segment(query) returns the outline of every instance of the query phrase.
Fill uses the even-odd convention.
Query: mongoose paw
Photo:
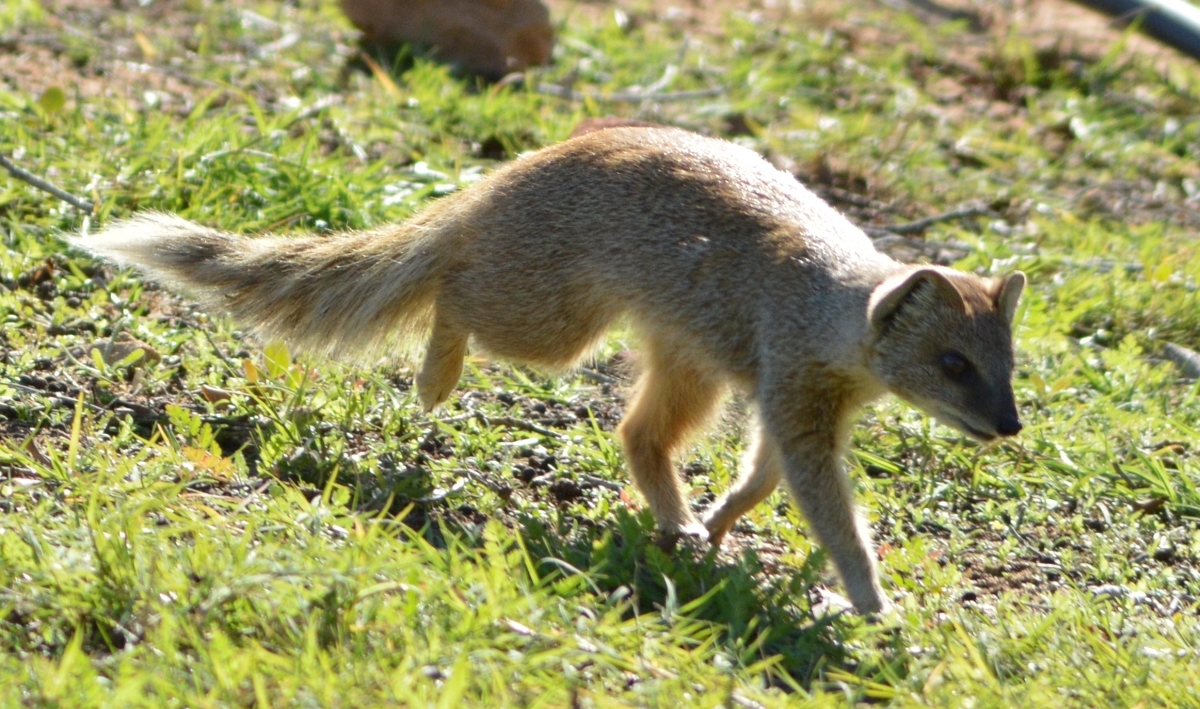
[[[428,413],[446,401],[454,389],[452,388],[440,390],[432,386],[423,386],[418,381],[418,398],[425,413]]]
[[[712,547],[719,548],[730,528],[730,525],[723,525],[718,522],[718,510],[712,510],[703,517],[703,525],[707,533],[707,538]]]
[[[821,586],[815,586],[812,590],[818,601],[813,606],[812,611],[815,617],[819,618],[823,616],[836,616],[851,612],[855,610],[854,606],[848,598],[829,589]]]
[[[893,606],[877,584],[873,584],[873,588],[866,589],[849,587],[846,588],[851,599],[847,600],[829,590],[825,592],[830,599],[835,598],[853,609],[858,614],[874,621],[879,620],[881,616],[892,610]]]
[[[704,542],[709,540],[709,533],[705,526],[698,522],[692,522],[682,527],[678,533],[682,536],[699,541]]]
[[[708,529],[708,540],[710,544],[714,549],[720,547],[727,532],[727,530],[720,530]]]
[[[660,531],[654,543],[667,553],[673,553],[681,540],[690,545],[695,544],[703,544],[709,540],[708,530],[698,522],[692,522],[669,530],[665,529]]]

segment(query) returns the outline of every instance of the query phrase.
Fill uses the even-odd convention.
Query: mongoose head
[[[1015,403],[1011,380],[1013,368],[1012,322],[1026,278],[1020,271],[992,281],[942,267],[921,266],[887,279],[873,291],[867,308],[873,337],[869,363],[875,374],[896,394],[936,419],[982,441],[1018,434],[1022,427]]]

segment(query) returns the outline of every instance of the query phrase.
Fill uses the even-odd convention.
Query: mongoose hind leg
[[[430,411],[447,399],[457,384],[460,378],[470,334],[450,321],[443,313],[437,313],[435,317],[433,326],[420,372],[417,377],[418,396],[424,409]]]
[[[661,532],[667,535],[682,534],[704,538],[708,534],[690,510],[681,480],[671,460],[672,454],[683,442],[688,432],[712,414],[724,388],[719,376],[688,363],[686,358],[658,347],[649,347],[648,367],[640,379],[637,393],[619,430],[634,483],[645,497]]]
[[[753,422],[751,442],[743,459],[740,477],[723,497],[713,504],[703,519],[711,543],[716,547],[739,518],[768,496],[778,485],[782,477],[782,464],[777,447],[764,430],[760,422]]]

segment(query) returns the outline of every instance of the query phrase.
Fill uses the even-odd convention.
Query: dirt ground
[[[165,105],[191,106],[190,94],[197,89],[213,88],[211,83],[188,75],[179,56],[164,58],[155,47],[173,40],[186,49],[193,42],[191,14],[183,2],[155,2],[129,9],[117,0],[48,0],[46,25],[0,35],[0,82],[8,89],[34,98],[51,86],[59,86],[81,99],[113,94],[142,98],[148,90],[159,93]],[[1101,57],[1122,39],[1121,23],[1065,0],[1017,0],[1009,2],[906,0],[877,0],[883,4],[907,9],[923,22],[965,21],[971,31],[960,35],[960,43],[948,56],[967,65],[1008,29],[1039,47],[1056,47],[1060,53]],[[801,21],[819,11],[817,4],[800,0],[685,0],[652,9],[653,5],[639,0],[549,0],[554,22],[600,21],[619,12],[629,22],[664,23],[687,32],[719,37],[724,16],[731,12],[766,21]],[[1166,71],[1172,62],[1191,60],[1147,37],[1133,36],[1122,51],[1148,57]],[[348,29],[331,33],[335,54],[350,54],[356,33]],[[154,38],[132,29],[131,13],[140,15],[144,26],[155,26]],[[243,21],[269,27],[276,21],[243,10]],[[236,62],[238,54],[252,48],[229,46],[229,61]],[[888,37],[866,32],[860,41],[889,41]],[[296,41],[285,33],[279,44]],[[870,0],[861,1],[864,9],[874,6]]]

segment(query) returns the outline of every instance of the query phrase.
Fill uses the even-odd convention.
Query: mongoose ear
[[[905,299],[924,283],[935,287],[940,297],[955,309],[965,313],[966,305],[961,294],[946,275],[933,268],[919,268],[906,274],[901,274],[887,279],[872,292],[868,306],[868,317],[873,327],[880,328],[897,312]]]
[[[1006,321],[1011,325],[1013,321],[1020,297],[1026,283],[1026,277],[1023,272],[1015,271],[1005,278],[995,299],[997,312],[1003,315]]]

